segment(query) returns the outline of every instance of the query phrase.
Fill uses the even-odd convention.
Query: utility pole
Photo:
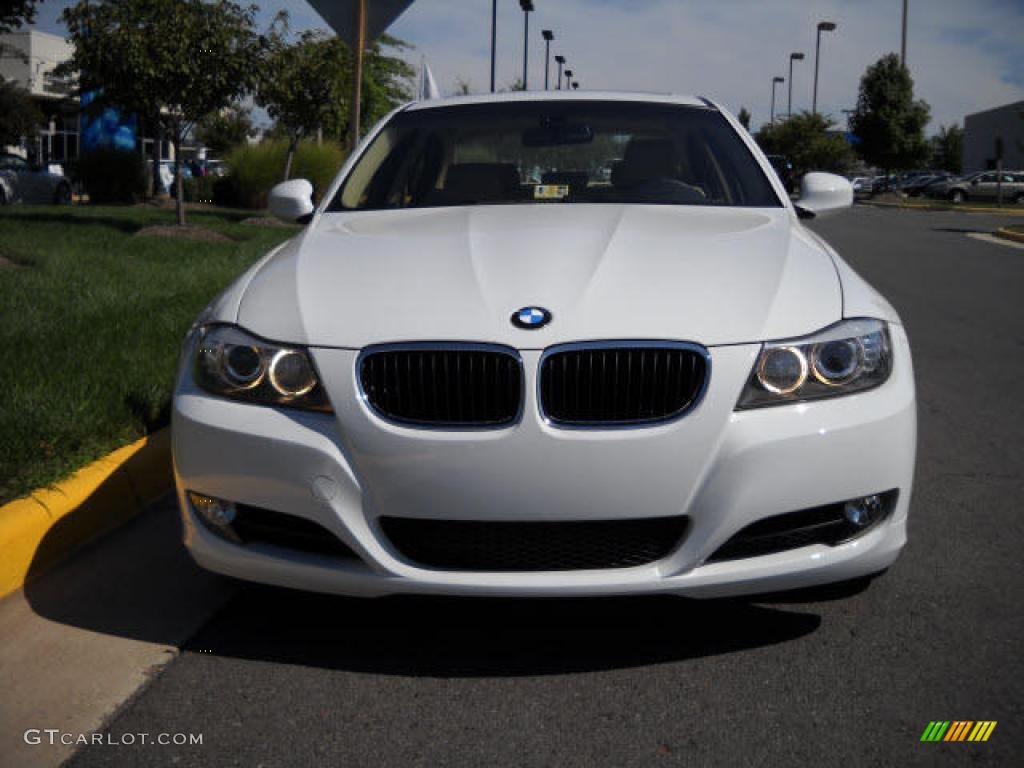
[[[361,105],[361,90],[363,78],[363,61],[366,44],[367,9],[367,0],[359,0],[357,11],[357,27],[355,37],[354,65],[353,78],[353,93],[350,112],[350,126],[351,150],[354,151],[360,139]]]
[[[497,0],[492,0],[492,15],[491,38],[490,85],[490,91],[495,93],[496,61],[496,34],[497,12]]]

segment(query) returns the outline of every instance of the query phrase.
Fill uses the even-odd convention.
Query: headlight
[[[324,411],[330,411],[331,407],[307,351],[300,347],[277,345],[249,335],[236,327],[227,325],[212,325],[198,329],[199,336],[194,348],[194,377],[199,386],[217,395],[251,402]]]
[[[750,378],[737,404],[737,409],[754,408],[843,395],[866,390],[880,385],[889,377],[892,365],[891,343],[887,326],[884,322],[872,319],[854,319],[843,321],[812,336],[794,340],[766,343],[759,355]]]

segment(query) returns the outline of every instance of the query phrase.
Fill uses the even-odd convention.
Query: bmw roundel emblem
[[[513,313],[511,320],[512,324],[521,329],[532,330],[541,328],[549,323],[552,319],[552,315],[548,310],[541,307],[532,306],[528,306],[520,309]]]

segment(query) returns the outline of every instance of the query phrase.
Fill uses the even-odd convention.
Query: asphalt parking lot
[[[1024,602],[1021,433],[1024,417],[1019,383],[1024,379],[1024,249],[972,239],[968,230],[990,231],[1008,220],[993,216],[859,208],[812,224],[898,308],[910,332],[919,391],[919,454],[908,549],[895,567],[864,590],[745,601],[697,602],[671,598],[585,601],[351,600],[241,586],[223,608],[109,725],[110,734],[202,733],[202,746],[92,746],[74,756],[72,766],[183,765],[491,766],[850,765],[1018,764],[1024,741]],[[933,720],[998,720],[987,743],[920,743],[926,724]]]

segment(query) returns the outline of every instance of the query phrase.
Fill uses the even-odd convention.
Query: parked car
[[[270,211],[306,228],[247,271],[200,315],[187,337],[173,399],[173,463],[187,546],[200,566],[246,579],[320,591],[352,594],[573,595],[665,593],[708,596],[756,593],[866,577],[890,566],[904,546],[915,458],[915,391],[907,335],[894,309],[800,220],[850,208],[850,182],[833,174],[807,173],[796,205],[746,129],[706,98],[538,91],[417,102],[393,113],[369,133],[361,152],[313,204],[308,180],[285,181],[269,193]],[[527,183],[524,172],[539,165],[567,181]],[[609,163],[616,152],[609,184],[588,173]]]
[[[851,179],[851,185],[855,195],[868,195],[873,193],[873,183],[871,177],[859,176]]]
[[[951,179],[953,174],[945,173],[931,174],[918,176],[907,182],[902,187],[902,191],[910,197],[920,197],[931,185]]]
[[[873,178],[872,183],[872,194],[879,194],[894,191],[897,183],[897,178],[892,175],[880,175]]]
[[[66,204],[72,201],[72,189],[70,181],[62,175],[30,163],[20,156],[4,152],[0,157],[0,205],[17,202],[29,204]]]
[[[793,166],[790,160],[783,155],[771,154],[766,157],[786,189],[787,193],[792,194],[796,192],[795,178]]]
[[[969,201],[996,201],[1000,186],[997,182],[999,174],[995,171],[983,171],[951,183],[944,187],[937,187],[933,194],[930,190],[929,195],[942,197],[958,204]],[[1002,171],[1002,201],[1009,203],[1024,204],[1024,171]]]

